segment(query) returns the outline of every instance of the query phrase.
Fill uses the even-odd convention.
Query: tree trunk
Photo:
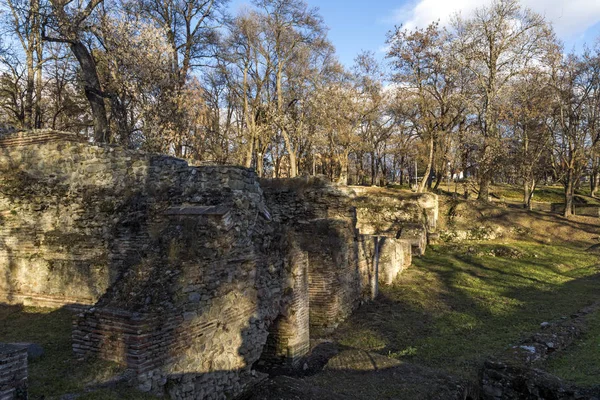
[[[434,156],[434,139],[433,135],[432,135],[429,142],[429,153],[428,162],[424,175],[420,184],[418,190],[419,193],[423,193],[425,190],[425,188],[428,183],[432,168],[433,164]]]
[[[108,143],[110,139],[109,135],[107,115],[103,96],[95,62],[92,56],[85,45],[79,41],[71,42],[71,48],[80,65],[85,95],[91,107],[94,126],[94,140],[99,143]]]
[[[349,185],[348,184],[349,174],[349,165],[348,154],[344,153],[340,155],[339,160],[340,166],[341,168],[339,180],[338,179],[338,184],[345,186]]]
[[[491,180],[487,174],[481,174],[479,180],[479,191],[478,198],[476,198],[480,201],[487,202],[489,201],[489,188]]]
[[[126,107],[124,102],[120,99],[118,95],[114,94],[110,96],[111,112],[112,117],[116,120],[118,135],[119,142],[123,145],[129,145],[129,137],[130,131],[128,121],[128,111]],[[182,155],[182,146],[176,146],[178,147],[176,156],[181,157]]]
[[[598,189],[600,185],[600,174],[596,171],[594,171],[591,176],[590,181],[590,183],[591,197],[596,198],[596,196]]]
[[[43,45],[41,27],[40,2],[39,0],[32,1],[34,17],[32,26],[33,34],[35,41],[36,65],[35,75],[36,75],[35,91],[34,118],[34,127],[38,129],[42,128],[43,120],[41,104],[43,83]]]
[[[564,217],[568,218],[574,214],[573,210],[574,180],[574,172],[572,168],[569,168],[566,178],[565,187],[565,204]]]
[[[33,99],[35,87],[35,77],[34,62],[33,58],[34,54],[34,44],[31,35],[29,39],[29,44],[27,49],[26,60],[27,75],[26,88],[24,111],[25,121],[25,128],[30,129],[34,127],[33,106]]]
[[[262,154],[261,147],[257,145],[258,150],[256,160],[256,168],[257,176],[260,178],[264,177],[264,155]]]
[[[376,168],[375,151],[371,152],[371,186],[375,186],[376,184]]]
[[[437,191],[444,177],[445,173],[441,172],[443,173],[438,173],[438,175],[436,177],[436,182],[433,188],[434,191]],[[448,188],[448,193],[450,190],[448,186]],[[443,171],[446,172],[448,171]]]
[[[535,178],[524,179],[524,183],[523,187],[524,191],[524,195],[523,200],[524,208],[528,210],[532,210],[532,200],[535,189],[537,182]]]

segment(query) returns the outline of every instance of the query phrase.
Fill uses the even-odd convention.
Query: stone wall
[[[360,303],[373,297],[375,288],[374,269],[370,239],[358,234],[356,227],[356,212],[350,198],[336,187],[321,178],[299,178],[288,180],[261,180],[267,205],[274,221],[294,231],[299,243],[299,247],[308,254],[309,279],[310,328],[313,335],[318,335],[334,328],[349,315]]]
[[[190,167],[185,161],[165,156],[89,144],[72,134],[38,131],[22,134],[10,134],[0,138],[0,253],[0,302],[51,305],[77,304],[89,306],[73,322],[73,349],[78,357],[99,357],[127,365],[138,388],[179,399],[221,399],[239,394],[256,378],[255,366],[297,368],[309,350],[309,337],[334,328],[362,303],[377,296],[378,284],[389,284],[411,261],[411,242],[398,234],[404,225],[417,218],[424,228],[431,225],[424,207],[404,201],[397,213],[414,215],[413,219],[398,220],[387,229],[358,217],[353,196],[321,179],[259,182],[252,170],[235,167]]]
[[[137,263],[150,242],[147,220],[167,206],[170,196],[183,194],[169,192],[179,186],[181,171],[188,167],[185,162],[177,159],[108,147],[93,146],[83,143],[76,135],[39,132],[35,134],[17,134],[0,139],[0,277],[0,301],[58,306],[69,303],[94,304],[123,271]]]
[[[51,305],[74,303],[95,305],[75,319],[73,333],[74,350],[80,357],[97,356],[119,362],[134,371],[138,388],[158,392],[169,391],[174,398],[200,398],[215,399],[237,393],[252,379],[251,367],[260,357],[273,321],[293,307],[306,308],[294,311],[299,317],[289,321],[285,330],[296,324],[307,323],[308,306],[297,290],[307,290],[294,280],[306,275],[306,256],[294,250],[293,240],[279,225],[271,221],[253,171],[232,167],[189,167],[186,162],[169,157],[83,143],[75,135],[36,132],[8,136],[0,141],[0,209],[1,215],[0,248],[4,256],[0,261],[2,301]],[[296,326],[293,332],[305,332],[280,342],[277,350],[295,360],[308,350],[308,326]]]
[[[378,282],[383,285],[391,285],[396,278],[402,271],[410,266],[412,262],[412,251],[410,243],[405,240],[386,237],[375,237],[376,242],[375,244],[377,254],[375,258],[377,260]]]
[[[295,232],[300,244],[300,248],[308,253],[309,267],[310,323],[312,333],[317,335],[334,329],[341,321],[345,320],[360,303],[374,298],[377,294],[379,284],[391,284],[398,274],[412,263],[412,253],[419,255],[425,251],[428,230],[434,231],[437,220],[437,197],[433,195],[405,195],[397,198],[393,197],[381,202],[381,197],[368,197],[362,188],[337,186],[330,183],[323,177],[261,181],[267,205],[272,214],[273,220]]]
[[[27,399],[27,348],[23,346],[19,346],[4,344],[0,343],[0,400],[23,400]]]

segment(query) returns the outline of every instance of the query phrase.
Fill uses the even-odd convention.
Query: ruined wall
[[[27,399],[27,348],[23,346],[19,346],[4,344],[0,343],[0,400],[23,400]]]
[[[261,185],[263,189],[267,205],[272,215],[273,220],[295,232],[300,248],[308,254],[310,319],[311,332],[317,335],[335,328],[340,322],[347,318],[360,303],[373,297],[376,286],[371,239],[359,235],[356,229],[356,212],[348,196],[322,178],[301,178],[291,180],[262,180]]]
[[[410,243],[405,240],[382,236],[376,237],[375,242],[377,256],[375,257],[377,264],[376,268],[378,272],[378,282],[382,285],[391,285],[398,275],[411,265],[412,261],[412,251]]]
[[[368,197],[361,193],[361,188],[337,186],[330,183],[323,177],[286,180],[261,180],[267,205],[275,221],[293,230],[298,238],[300,248],[308,253],[309,263],[310,326],[313,334],[318,335],[331,330],[348,317],[360,303],[374,298],[377,294],[379,284],[391,284],[398,274],[411,264],[413,251],[421,255],[427,244],[428,226],[433,230],[437,221],[437,197],[422,195],[410,195],[404,198],[391,198],[381,204],[380,197]]]
[[[308,312],[306,285],[296,283],[296,278],[306,280],[306,256],[294,248],[294,241],[279,225],[271,221],[253,171],[232,167],[189,167],[184,161],[157,155],[83,143],[74,135],[36,132],[5,137],[0,143],[1,216],[0,247],[5,256],[0,263],[3,301],[51,304],[95,304],[76,319],[73,330],[73,347],[79,357],[98,356],[124,364],[134,373],[136,383],[141,390],[170,393],[171,397],[218,399],[238,393],[253,379],[252,365],[259,360],[269,334],[281,337],[276,352],[298,360],[308,349]],[[280,329],[270,327],[281,314],[289,319]]]
[[[220,399],[237,395],[256,378],[255,366],[298,367],[309,349],[309,337],[334,328],[362,302],[376,297],[379,284],[389,284],[410,262],[415,244],[403,236],[415,217],[421,243],[430,223],[428,209],[416,201],[400,203],[398,215],[413,215],[413,219],[400,219],[384,228],[356,210],[356,197],[322,179],[258,182],[253,171],[235,167],[190,167],[182,159],[85,143],[72,134],[38,131],[25,134],[11,134],[0,138],[0,290],[0,302],[50,305],[75,304],[91,305],[73,321],[73,349],[79,357],[98,356],[128,366],[139,389],[182,399]]]
[[[90,146],[71,134],[37,132],[33,134],[16,134],[0,139],[0,284],[0,301],[49,305],[60,305],[68,303],[93,304],[115,280],[120,273],[138,262],[141,254],[150,243],[147,220],[167,206],[172,188],[179,186],[180,172],[188,166],[183,160],[108,147]]]

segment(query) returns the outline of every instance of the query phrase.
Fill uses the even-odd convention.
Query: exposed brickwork
[[[283,305],[282,313],[273,323],[269,329],[269,335],[260,361],[261,367],[280,368],[296,368],[310,349],[309,308],[309,262],[307,253],[296,247],[289,251],[286,261],[286,267],[292,271],[291,277],[293,281],[286,296],[287,303]]]
[[[80,314],[73,322],[73,349],[79,357],[97,356],[128,366],[138,388],[180,399],[222,399],[239,394],[258,377],[252,369],[257,362],[297,367],[308,350],[310,334],[334,328],[362,302],[374,298],[379,283],[388,285],[411,261],[410,242],[375,230],[369,235],[361,234],[352,197],[324,180],[264,182],[266,196],[252,170],[234,167],[191,167],[184,161],[164,156],[84,143],[74,135],[38,132],[29,135],[19,134],[0,137],[0,277],[0,301],[53,305],[74,303],[95,305]]]
[[[0,343],[0,400],[23,400],[27,399],[27,351],[26,347],[22,346],[9,345]]]
[[[428,225],[434,230],[437,219],[437,198],[433,195],[411,195],[402,199],[387,199],[382,203],[361,197],[361,188],[338,187],[318,178],[292,180],[261,181],[267,203],[274,220],[294,230],[299,240],[301,248],[309,254],[309,269],[310,321],[311,332],[317,335],[332,329],[349,316],[360,303],[372,299],[377,295],[378,284],[390,284],[400,272],[412,263],[412,251],[419,255],[425,251]]]

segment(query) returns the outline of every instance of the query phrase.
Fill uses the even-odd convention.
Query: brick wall
[[[22,346],[9,345],[0,343],[0,400],[23,400],[27,399],[27,349]]]
[[[352,197],[321,179],[263,182],[263,189],[252,170],[234,167],[189,167],[185,161],[159,155],[85,143],[75,135],[38,131],[4,136],[0,141],[0,275],[0,301],[52,305],[75,303],[92,305],[73,321],[73,349],[78,357],[99,357],[127,365],[139,389],[182,399],[220,399],[237,395],[257,378],[253,366],[258,362],[296,368],[309,349],[310,335],[333,329],[362,302],[376,297],[378,283],[387,284],[411,262],[410,243],[373,231],[374,236],[361,233]]]

